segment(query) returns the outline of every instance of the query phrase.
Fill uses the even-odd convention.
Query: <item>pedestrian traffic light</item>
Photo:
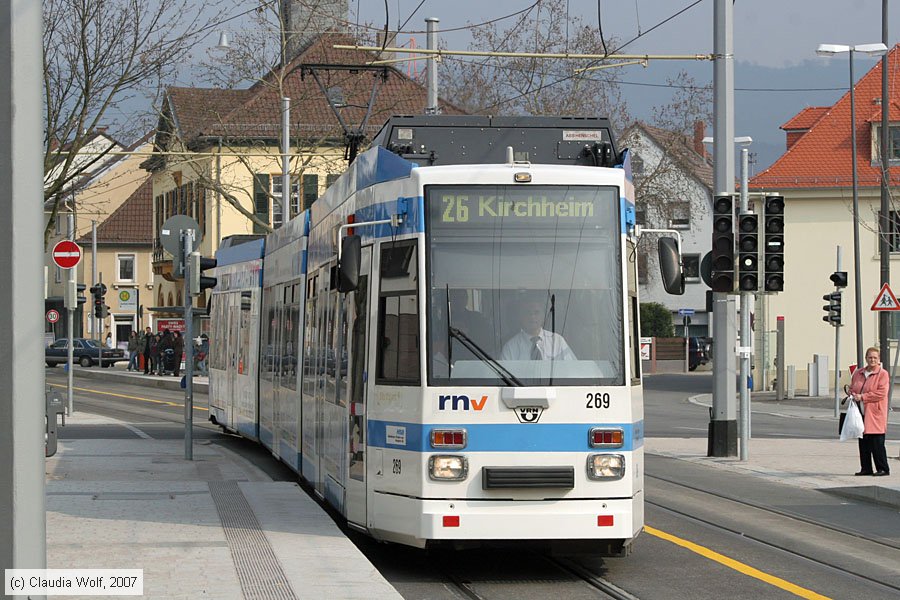
[[[202,271],[216,267],[217,263],[216,258],[211,258],[201,257],[199,252],[192,252],[190,256],[190,280],[189,291],[191,295],[199,295],[203,290],[215,287],[217,283],[217,278],[202,275]]]
[[[835,287],[839,288],[843,288],[847,287],[848,283],[848,276],[846,271],[836,271],[830,276],[830,280],[834,283]]]
[[[738,239],[739,291],[754,291],[758,290],[759,271],[758,266],[758,216],[754,214],[743,214],[739,216]]]
[[[836,327],[842,325],[841,306],[842,293],[837,291],[823,296],[823,300],[827,300],[828,304],[823,306],[823,308],[828,314],[822,318],[825,321]]]
[[[711,289],[715,292],[733,292],[735,287],[735,257],[733,223],[733,197],[728,195],[714,197],[713,210],[713,222],[711,268]]]
[[[98,283],[91,287],[89,291],[91,292],[93,298],[94,312],[94,316],[97,318],[105,318],[108,314],[108,308],[105,304],[104,297],[107,290],[106,284]]]
[[[784,290],[784,197],[779,195],[766,196],[764,205],[765,209],[764,279],[764,290],[770,292],[779,292]]]

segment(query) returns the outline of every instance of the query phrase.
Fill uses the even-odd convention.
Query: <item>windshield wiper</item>
[[[487,353],[464,333],[455,327],[449,326],[448,331],[451,336],[457,339],[470,351],[478,358],[492,368],[495,372],[507,385],[521,387],[523,386],[522,382],[517,378],[513,374]]]

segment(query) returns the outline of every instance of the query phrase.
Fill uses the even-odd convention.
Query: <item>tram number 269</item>
[[[608,409],[610,406],[610,397],[609,393],[602,393],[598,392],[596,393],[587,393],[586,398],[587,399],[586,408],[591,409]]]

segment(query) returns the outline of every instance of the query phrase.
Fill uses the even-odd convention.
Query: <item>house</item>
[[[807,388],[807,363],[812,362],[814,354],[829,355],[829,368],[834,369],[835,329],[823,320],[823,295],[835,291],[829,275],[836,270],[837,246],[843,250],[841,270],[848,271],[849,285],[843,294],[843,324],[840,347],[840,364],[846,366],[856,362],[854,277],[853,213],[850,91],[831,106],[805,108],[781,127],[786,133],[786,151],[772,166],[752,178],[749,183],[751,192],[779,193],[785,196],[785,257],[784,292],[761,296],[756,321],[764,332],[773,332],[777,319],[785,318],[785,364],[795,366],[797,388]],[[880,60],[855,86],[857,161],[859,216],[860,275],[863,347],[879,345],[876,313],[869,311],[881,286],[877,230],[880,207],[880,130],[882,118],[882,64]],[[900,74],[900,45],[889,50],[889,76],[892,88],[889,108],[891,168],[888,176],[891,189],[900,183],[900,155],[900,95],[895,86]],[[892,281],[897,282],[900,253],[900,211],[890,210],[888,233]],[[767,384],[774,376],[774,334],[768,333],[770,350],[766,355]],[[898,337],[900,323],[895,322],[890,338]]]
[[[635,184],[637,224],[650,229],[675,229],[681,234],[683,262],[686,284],[684,296],[672,296],[663,289],[656,253],[657,234],[643,234],[638,250],[639,290],[641,303],[656,302],[670,308],[677,335],[684,335],[685,315],[678,313],[691,311],[688,333],[692,336],[709,336],[711,332],[706,300],[707,285],[700,281],[700,260],[710,250],[713,177],[713,169],[702,142],[705,129],[703,122],[696,122],[691,136],[636,122],[627,128],[620,139],[620,144],[632,151],[631,163]]]
[[[132,251],[124,252],[121,246],[107,246],[98,232],[111,230],[105,223],[110,217],[120,211],[148,179],[147,173],[139,166],[151,148],[149,135],[129,146],[119,143],[104,128],[93,132],[72,164],[85,169],[77,178],[67,184],[60,194],[64,200],[54,207],[55,198],[45,201],[45,227],[49,227],[44,259],[45,271],[45,312],[54,309],[61,317],[56,323],[45,322],[45,334],[48,339],[66,337],[68,313],[63,306],[65,286],[70,274],[55,265],[51,257],[53,246],[60,240],[70,238],[69,225],[70,217],[74,228],[71,237],[81,246],[83,257],[76,269],[75,278],[77,283],[89,288],[93,285],[92,227],[98,228],[97,277],[108,284],[117,277],[117,254],[135,254],[135,261],[130,284],[147,286],[152,280],[149,258],[140,263],[139,252],[135,252],[131,240],[125,243]],[[95,335],[92,308],[89,304],[76,309],[73,329],[75,337]],[[56,181],[58,166],[53,166],[45,177],[46,182]],[[108,331],[114,320],[108,318],[103,331]],[[106,303],[115,308],[108,292]]]
[[[153,312],[169,318],[183,315],[182,284],[171,271],[171,255],[163,249],[159,235],[163,224],[172,215],[189,215],[197,221],[202,239],[194,247],[204,256],[212,256],[225,236],[269,233],[311,205],[333,180],[345,170],[355,145],[371,138],[390,115],[421,113],[428,102],[425,88],[391,66],[365,67],[376,55],[360,50],[336,50],[333,45],[356,43],[348,34],[332,32],[316,36],[287,64],[268,73],[248,89],[169,88],[166,92],[154,144],[156,155],[142,164],[152,178],[155,283]],[[290,194],[283,194],[280,146],[283,96],[290,99]],[[458,114],[462,111],[443,103],[442,111]],[[205,306],[206,298],[199,298],[195,306]]]
[[[153,327],[152,315],[145,308],[149,306],[153,287],[151,263],[153,245],[152,212],[152,182],[146,176],[142,184],[107,218],[96,227],[97,259],[97,268],[107,289],[105,300],[109,315],[103,319],[103,337],[111,332],[114,345],[125,348],[131,331],[139,331],[144,327]],[[91,249],[93,234],[89,231],[76,240],[82,248]],[[88,308],[92,305],[88,291]]]

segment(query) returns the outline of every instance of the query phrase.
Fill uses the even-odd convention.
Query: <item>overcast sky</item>
[[[755,173],[773,163],[785,150],[785,133],[778,128],[806,106],[830,106],[847,91],[849,72],[847,57],[819,58],[814,52],[819,43],[860,44],[880,42],[882,0],[734,0],[735,95],[735,134],[753,136],[751,173]],[[569,0],[570,15],[579,17],[590,26],[598,25],[598,3],[604,35],[623,43],[637,37],[622,51],[643,54],[707,54],[713,51],[713,0]],[[398,43],[407,44],[411,32],[425,30],[425,17],[439,17],[442,43],[449,49],[467,49],[470,40],[468,26],[500,18],[530,7],[536,0],[349,0],[351,13],[358,22],[382,28],[386,19],[392,31],[404,23]],[[699,84],[711,84],[713,68],[711,62],[651,61],[648,67],[626,67],[617,78],[632,117],[649,121],[653,107],[668,103],[673,91],[664,84],[680,70],[687,70]],[[226,17],[245,13],[260,0],[230,0],[220,8],[215,2],[208,5]],[[900,2],[893,2],[889,25],[891,45],[900,40]],[[858,54],[855,62],[857,79],[874,66],[875,60]],[[233,35],[240,35],[240,17],[227,25]],[[219,32],[210,30],[205,43],[214,47]],[[514,18],[501,20],[496,24],[501,31],[515,22]],[[419,47],[427,45],[424,33],[413,34]],[[181,85],[199,84],[188,80],[176,82]],[[628,123],[612,123],[619,130]]]
[[[734,43],[736,60],[771,67],[789,66],[815,57],[815,48],[820,43],[858,44],[881,41],[881,0],[736,0],[734,4]],[[570,14],[579,16],[592,25],[597,25],[599,4],[604,34],[625,41],[647,31],[686,8],[685,12],[643,36],[629,46],[625,51],[656,54],[679,53],[708,53],[712,51],[713,0],[600,0],[569,0]],[[416,11],[404,30],[423,30],[425,17],[439,17],[441,29],[452,29],[501,17],[532,5],[535,0],[504,0],[498,3],[479,0],[387,0],[390,27],[394,29]],[[383,24],[385,20],[385,0],[351,0],[351,11],[359,10],[361,21]],[[889,22],[892,40],[900,31],[900,6],[895,5]],[[453,34],[453,42],[467,43],[464,34]],[[424,45],[424,36],[418,36],[420,45]]]

